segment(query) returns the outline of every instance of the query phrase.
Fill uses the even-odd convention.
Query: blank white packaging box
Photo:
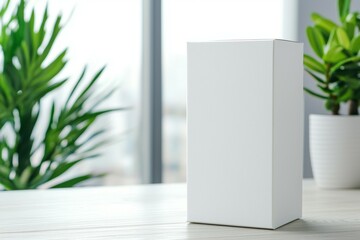
[[[302,177],[303,155],[303,44],[282,40],[240,40],[238,41],[224,41],[188,43],[188,94],[187,98],[188,158],[188,222],[274,229],[300,218],[302,214]]]

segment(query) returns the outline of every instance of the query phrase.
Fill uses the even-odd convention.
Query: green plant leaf
[[[338,7],[339,15],[341,22],[345,22],[346,18],[346,17],[349,13],[350,9],[351,0],[338,0]]]
[[[316,25],[313,27],[318,30],[321,34],[322,35],[325,42],[326,43],[328,41],[330,34],[329,32],[320,27]]]
[[[346,49],[350,49],[350,41],[348,36],[346,32],[343,28],[338,28],[337,27],[336,32],[337,39],[339,43],[342,47]]]
[[[319,84],[317,84],[317,87],[323,91],[321,92],[325,92],[324,93],[329,95],[332,94],[332,91],[328,88]]]
[[[315,92],[307,88],[304,88],[304,91],[313,96],[323,99],[328,99],[328,97]]]
[[[348,85],[349,89],[356,90],[360,88],[360,80],[358,78],[344,77],[345,78],[340,78],[340,80],[346,82]]]
[[[341,102],[346,102],[350,100],[353,96],[353,90],[350,88],[348,88],[345,92],[345,93],[339,96],[338,97],[338,101]]]
[[[332,67],[331,66],[330,73],[332,75],[344,65],[351,62],[360,62],[360,56],[354,56],[356,57],[352,57],[345,59],[342,61],[336,64]]]
[[[336,63],[343,60],[347,58],[346,53],[345,55],[343,47],[339,46],[335,46],[331,48],[330,48],[324,56],[323,55],[323,60],[328,63]]]
[[[105,70],[106,66],[103,66],[94,76],[90,82],[83,91],[80,95],[79,98],[80,99],[87,93],[99,78],[103,72]]]
[[[88,97],[88,95],[90,92],[95,83],[99,78],[105,69],[106,66],[104,66],[96,73],[92,79],[79,95],[74,102],[73,105],[68,112],[68,115],[72,114],[81,110],[83,106],[83,104],[87,101]],[[71,97],[70,95],[68,99],[72,98]],[[73,93],[72,91],[71,95]],[[78,83],[76,86],[77,87]],[[81,81],[81,78],[80,79]]]
[[[115,109],[108,109],[95,112],[89,112],[77,117],[77,118],[70,121],[66,124],[79,124],[85,121],[97,118],[99,116],[108,113],[116,111],[120,111],[126,109],[124,108],[117,108]]]
[[[60,163],[56,169],[55,169],[53,174],[50,179],[53,179],[58,177],[63,174],[67,171],[73,167],[77,164],[81,162],[82,162],[83,159],[80,159],[75,161],[69,162]]]
[[[360,48],[360,35],[352,39],[350,46],[350,50],[354,53],[357,54],[359,52]]]
[[[14,183],[7,178],[6,178],[0,176],[0,185],[1,185],[7,190],[15,190],[17,189],[15,185],[14,187]]]
[[[43,41],[45,37],[46,33],[45,27],[48,19],[48,4],[46,4],[46,5],[42,19],[38,32],[38,46],[37,44],[36,49],[40,49],[39,48],[43,43]]]
[[[328,41],[325,48],[325,54],[326,54],[328,50],[332,48],[338,45],[339,45],[336,35],[336,28],[332,30],[329,37]]]
[[[324,74],[326,70],[324,65],[319,62],[312,57],[308,55],[304,54],[304,65],[310,69],[311,69],[319,73],[320,73]]]
[[[359,13],[349,13],[347,16],[345,21],[343,25],[346,32],[350,40],[354,37],[356,25],[356,21],[358,14]]]
[[[335,77],[341,80],[343,79],[352,78],[358,78],[358,76],[360,72],[360,67],[359,63],[348,63],[341,66],[341,68],[337,70],[334,76]]]
[[[10,169],[4,165],[0,165],[0,176],[4,178],[9,178],[10,172],[11,174],[11,169]]]
[[[37,69],[37,71],[34,71],[35,74],[33,82],[35,84],[39,82],[47,82],[51,80],[55,76],[59,74],[61,70],[65,67],[67,60],[66,62],[65,58],[67,51],[67,49],[65,49],[50,63],[45,67],[43,69],[42,67]]]
[[[8,1],[4,2],[0,9],[0,18],[2,18],[7,11],[10,4],[10,0],[6,0]]]
[[[31,189],[35,189],[45,183],[49,181],[50,178],[53,173],[52,171],[48,169],[44,174],[40,174],[38,171],[37,173],[30,181],[28,188]]]
[[[21,186],[21,188],[26,188],[27,184],[32,172],[32,167],[30,166],[28,166],[22,173],[19,179],[19,183]]]
[[[36,94],[30,95],[31,99],[31,101],[35,101],[36,102],[38,101],[49,93],[50,93],[54,90],[60,87],[65,83],[66,83],[68,79],[64,79],[51,85],[42,87],[37,89],[37,90]]]
[[[330,34],[330,32],[335,28],[339,26],[329,19],[322,17],[320,14],[316,13],[312,13],[311,16],[311,18],[315,25],[316,26],[320,28],[326,32],[326,33]]]
[[[100,156],[100,154],[95,154],[91,156],[87,156],[70,162],[65,162],[61,163],[54,169],[53,173],[49,179],[50,180],[54,179],[60,176],[65,173],[70,169],[77,165],[79,163],[83,162],[84,160],[88,160]]]
[[[5,106],[9,106],[13,104],[15,96],[13,96],[14,92],[11,85],[9,85],[8,81],[5,79],[6,77],[2,75],[0,75],[0,93],[2,94],[4,101]]]
[[[47,57],[49,53],[52,48],[55,41],[62,28],[60,24],[61,24],[61,21],[62,17],[60,16],[58,16],[54,24],[50,38],[47,43],[44,49],[40,54],[39,52],[39,57],[36,62],[35,65],[36,67],[40,67]]]
[[[330,111],[333,111],[334,108],[337,103],[335,100],[329,98],[329,100],[328,98],[325,102],[325,108]]]
[[[307,27],[307,31],[306,29],[308,39],[313,50],[321,59],[322,57],[324,52],[325,42],[322,35],[321,35],[320,31],[315,28],[311,27]]]
[[[84,175],[68,180],[67,180],[61,183],[55,185],[50,188],[67,188],[72,187],[80,183],[95,177],[96,176],[90,175]]]
[[[306,72],[311,76],[312,76],[312,78],[316,80],[318,82],[322,84],[326,83],[324,82],[326,81],[322,79],[315,74],[310,71],[311,70],[305,69]]]
[[[80,84],[84,78],[85,75],[87,70],[87,66],[86,65],[83,69],[83,70],[75,85],[69,95],[66,101],[65,106],[66,107],[67,107],[74,93],[78,88]]]

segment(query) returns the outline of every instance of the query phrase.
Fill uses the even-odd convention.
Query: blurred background
[[[81,164],[75,171],[77,175],[79,171],[107,172],[107,176],[90,184],[107,185],[170,182],[186,182],[186,44],[190,41],[208,40],[274,38],[294,40],[305,43],[305,52],[310,52],[305,35],[305,29],[310,23],[310,13],[316,11],[336,20],[336,0],[314,0],[310,1],[290,0],[108,0],[32,0],[28,3],[41,13],[48,3],[50,19],[55,19],[58,13],[62,13],[67,23],[54,48],[62,49],[69,46],[69,63],[62,74],[75,77],[79,75],[83,66],[87,64],[91,72],[95,72],[100,66],[107,65],[107,69],[102,78],[106,83],[118,89],[117,93],[106,103],[110,105],[131,106],[131,110],[107,116],[98,123],[110,127],[113,135],[120,139],[104,149],[102,157]],[[304,177],[312,177],[308,146],[308,113],[324,113],[321,101],[305,96],[305,142]],[[311,79],[305,76],[305,85],[313,88]],[[360,8],[360,2],[353,2],[353,8]]]

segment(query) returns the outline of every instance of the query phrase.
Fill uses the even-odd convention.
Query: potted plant
[[[359,53],[360,47],[360,16],[358,12],[350,12],[351,0],[338,0],[339,23],[337,23],[316,13],[310,15],[315,26],[309,26],[306,30],[307,36],[315,57],[305,54],[304,59],[305,69],[316,82],[318,88],[316,92],[305,87],[306,92],[325,101],[325,107],[332,115],[310,115],[310,149],[311,161],[315,180],[318,186],[325,188],[355,188],[360,187],[360,119],[358,110],[360,101],[360,57]],[[341,115],[341,108],[347,107],[347,115]]]
[[[60,52],[52,60],[49,54],[62,28],[62,18],[60,14],[52,25],[48,20],[48,10],[45,8],[43,15],[39,18],[35,15],[34,10],[28,9],[25,0],[20,0],[15,7],[10,9],[10,0],[6,0],[0,7],[0,54],[2,54],[0,72],[0,185],[4,190],[27,189],[34,189],[43,186],[54,188],[71,187],[91,178],[100,176],[90,173],[68,179],[59,178],[70,169],[74,168],[83,161],[97,157],[99,153],[98,147],[105,143],[108,139],[104,138],[105,129],[94,129],[93,124],[103,115],[119,109],[99,109],[99,104],[109,97],[114,89],[108,89],[103,92],[95,87],[104,69],[100,69],[89,81],[85,80],[87,76],[85,67],[75,85],[69,93],[64,93],[67,98],[66,102],[61,104],[53,100],[48,114],[44,112],[44,98],[53,96],[54,91],[63,91],[62,87],[68,83],[68,79],[59,79],[59,74],[67,64],[66,56],[67,48]],[[40,123],[39,116],[47,119],[46,125]],[[35,133],[36,128],[41,129],[44,134]],[[25,13],[29,11],[30,15],[27,18]]]

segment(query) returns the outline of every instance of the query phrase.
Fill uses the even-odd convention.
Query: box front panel
[[[261,42],[226,42],[192,43],[188,44],[188,97],[187,102],[188,112],[188,220],[194,222],[267,228],[271,228],[272,186],[272,89],[273,45],[271,40]]]

